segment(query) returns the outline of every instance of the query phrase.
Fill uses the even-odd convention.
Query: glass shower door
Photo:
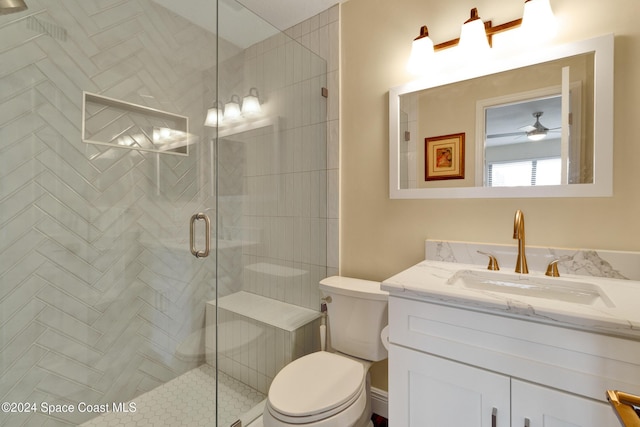
[[[201,26],[184,16],[202,2],[180,1],[181,10],[167,10],[162,1],[76,0],[26,0],[28,10],[0,16],[0,267],[0,402],[0,426],[48,426],[109,425],[117,420],[127,425],[215,425],[215,371],[206,363],[206,305],[215,298],[216,251],[204,259],[191,256],[189,218],[200,211],[209,215],[215,226],[216,198],[212,165],[215,131],[203,126],[207,109],[215,98],[217,56],[216,1],[210,1],[210,9],[199,12]],[[194,232],[196,251],[203,250],[205,230],[202,221],[196,221]]]

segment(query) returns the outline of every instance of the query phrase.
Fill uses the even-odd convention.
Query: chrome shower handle
[[[190,220],[190,249],[192,254],[197,258],[203,258],[208,256],[210,251],[210,237],[211,225],[209,217],[203,213],[197,213],[192,216]],[[196,222],[201,220],[205,221],[205,251],[197,250],[195,243],[195,226]]]

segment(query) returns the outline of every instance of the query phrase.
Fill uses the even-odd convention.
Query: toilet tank
[[[321,280],[319,287],[324,298],[331,297],[327,302],[328,326],[332,349],[342,353],[370,361],[378,361],[387,358],[387,351],[383,345],[380,335],[382,330],[388,323],[388,293],[380,289],[380,282],[338,276],[333,276]]]

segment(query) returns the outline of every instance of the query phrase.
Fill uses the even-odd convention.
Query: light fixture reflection
[[[242,115],[246,117],[252,117],[258,115],[262,112],[260,103],[258,95],[258,91],[255,87],[250,89],[249,94],[243,98],[242,107]]]
[[[230,101],[225,104],[224,109],[223,119],[228,122],[234,122],[238,121],[241,117],[240,102],[238,95],[233,95]]]
[[[427,26],[422,26],[420,30],[420,34],[413,42],[410,57],[407,66],[408,71],[413,74],[421,74],[431,65],[430,62],[434,54],[434,46],[433,42],[429,37]]]
[[[534,124],[532,125],[533,129],[527,132],[527,139],[534,141],[539,141],[543,139],[547,136],[549,129],[540,123],[540,118],[543,114],[543,112],[536,112],[532,114],[536,120]]]
[[[547,134],[547,132],[543,131],[532,131],[527,133],[527,138],[530,140],[535,141],[539,141],[545,138]]]
[[[483,22],[478,15],[477,8],[471,9],[470,18],[462,25],[459,46],[463,50],[465,55],[476,57],[484,54],[489,51],[490,47],[487,37],[485,26]]]
[[[165,127],[153,127],[153,145],[158,147],[163,146],[183,146],[188,145],[188,140],[189,134],[186,132],[178,130]]]
[[[207,110],[207,114],[204,125],[210,127],[218,127],[223,121],[223,110],[220,102],[216,102],[216,104]]]

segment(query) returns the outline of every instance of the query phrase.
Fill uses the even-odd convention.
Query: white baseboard
[[[373,413],[388,418],[388,392],[371,386],[371,404]]]

